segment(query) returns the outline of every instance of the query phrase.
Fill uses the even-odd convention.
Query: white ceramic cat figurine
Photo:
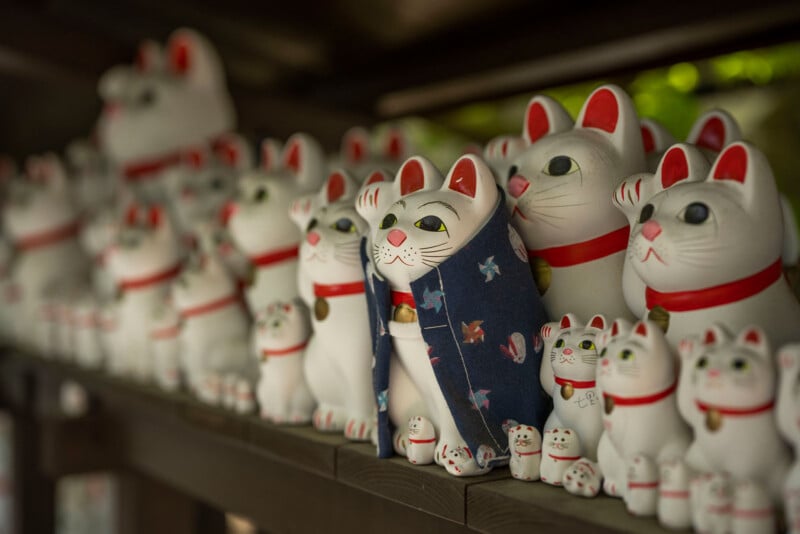
[[[598,464],[584,457],[582,457],[571,465],[564,474],[562,481],[563,486],[566,491],[573,495],[589,498],[596,497],[602,488],[602,473]]]
[[[364,127],[352,127],[343,135],[340,152],[340,160],[336,166],[345,168],[356,180],[360,182],[367,178],[375,169],[381,168],[386,169],[393,173],[413,152],[408,139],[403,130],[399,125],[388,127],[380,139],[378,135],[371,135]]]
[[[177,310],[170,300],[166,299],[163,302],[157,303],[151,313],[151,327],[150,334],[153,357],[153,369],[154,381],[158,386],[167,391],[175,391],[179,389],[182,383],[180,346],[181,318]]]
[[[517,425],[509,429],[508,435],[511,458],[508,463],[513,478],[524,481],[535,481],[540,479],[540,466],[542,459],[542,437],[540,433],[535,427],[526,425]]]
[[[579,435],[570,429],[564,428],[553,428],[544,432],[542,440],[542,456],[540,466],[540,475],[541,481],[551,485],[562,486],[565,474],[572,464],[581,459],[581,445]]]
[[[190,389],[204,401],[215,404],[222,400],[222,391],[216,388],[222,385],[224,376],[233,373],[254,384],[256,375],[255,362],[251,356],[250,323],[235,281],[215,257],[198,255],[192,257],[172,286],[172,300],[182,319],[180,339],[180,349]]]
[[[148,198],[163,200],[163,188],[158,179],[163,171],[179,163],[184,148],[209,145],[218,137],[234,128],[235,122],[233,106],[226,87],[223,67],[215,50],[205,37],[190,29],[178,29],[169,36],[165,53],[155,42],[147,41],[140,48],[135,67],[114,67],[100,79],[99,92],[105,103],[98,130],[101,145],[129,183],[135,184],[138,192]]]
[[[344,171],[335,171],[328,178],[314,203],[317,207],[311,212],[292,210],[291,216],[305,234],[300,249],[300,285],[307,280],[312,283],[314,299],[312,313],[313,334],[305,355],[305,377],[318,404],[314,419],[315,428],[324,431],[343,431],[349,440],[368,440],[374,424],[376,407],[372,387],[371,363],[372,355],[364,277],[359,252],[362,235],[367,232],[367,224],[356,212],[353,200],[359,185]]]
[[[790,454],[778,433],[775,418],[775,372],[772,354],[765,333],[758,327],[745,327],[734,341],[720,326],[714,330],[709,330],[702,341],[688,341],[680,344],[682,365],[691,369],[687,384],[681,384],[681,411],[689,411],[687,421],[694,430],[694,440],[686,455],[687,465],[699,472],[727,471],[737,480],[750,480],[765,485],[776,503],[780,500],[785,477],[790,465]],[[687,380],[687,373],[682,373],[682,379]]]
[[[94,142],[83,139],[79,139],[70,143],[66,149],[66,156],[74,183],[73,188],[74,196],[79,212],[84,216],[104,209],[114,201],[116,184],[105,156],[99,149]]]
[[[795,454],[795,459],[786,477],[783,496],[783,504],[785,512],[787,529],[794,534],[800,533],[800,461],[797,456],[800,449],[800,390],[797,386],[800,382],[800,344],[793,344],[782,347],[779,351],[778,358],[780,366],[780,376],[776,409],[776,418],[779,431],[784,438],[793,447]]]
[[[318,190],[325,178],[325,161],[322,149],[315,140],[304,134],[296,134],[287,141],[280,159],[276,161],[272,152],[275,146],[270,142],[262,152],[262,169],[246,173],[240,177],[238,197],[226,211],[227,224],[234,243],[248,257],[255,268],[253,284],[246,291],[247,305],[253,314],[275,300],[289,301],[298,296],[297,269],[297,258],[301,233],[290,218],[288,211],[295,197]]]
[[[624,497],[627,489],[627,476],[626,465],[635,455],[642,455],[659,465],[663,462],[682,457],[690,442],[689,430],[679,415],[676,398],[677,377],[675,373],[675,359],[668,346],[662,332],[655,323],[647,321],[639,322],[631,329],[626,320],[615,320],[610,329],[596,336],[596,343],[601,349],[596,381],[604,402],[603,424],[605,429],[598,447],[598,460],[604,476],[604,490],[608,495]]]
[[[528,249],[535,278],[549,316],[557,317],[570,312],[586,318],[600,312],[607,317],[632,317],[623,298],[621,276],[629,232],[625,219],[610,202],[612,193],[622,179],[646,168],[640,125],[630,98],[619,87],[608,85],[597,89],[591,94],[581,110],[574,129],[548,135],[553,126],[544,112],[526,114],[526,130],[537,133],[536,141],[516,159],[512,168],[515,173],[508,181],[508,193],[514,200],[514,221]]]
[[[782,275],[782,255],[784,240],[784,225],[780,200],[770,168],[763,154],[753,146],[742,141],[730,145],[721,153],[704,181],[687,183],[679,182],[649,198],[641,210],[636,229],[632,231],[629,252],[634,270],[646,285],[645,302],[649,315],[667,327],[667,339],[674,346],[683,338],[700,332],[708,323],[717,322],[736,332],[751,323],[762,325],[768,338],[778,345],[797,339],[800,331],[800,305]]]
[[[13,318],[15,336],[19,342],[30,348],[36,345],[37,323],[45,294],[54,292],[58,287],[67,287],[80,281],[88,274],[88,262],[78,243],[80,224],[76,210],[72,202],[66,174],[58,157],[52,153],[39,157],[30,157],[26,165],[26,178],[13,183],[8,201],[3,212],[3,229],[15,252],[10,276],[16,303]]]
[[[594,342],[596,334],[608,328],[605,318],[601,315],[593,316],[587,325],[582,324],[572,313],[562,316],[560,322],[548,323],[542,327],[541,332],[545,345],[552,347],[548,357],[543,358],[540,379],[545,389],[553,399],[553,410],[545,424],[545,430],[557,427],[569,428],[577,433],[582,447],[582,454],[593,461],[597,461],[597,447],[603,430],[602,419],[602,403],[595,384],[598,351]]]
[[[308,310],[302,302],[297,300],[290,302],[273,302],[255,316],[255,343],[260,362],[260,376],[256,391],[262,419],[281,424],[304,424],[310,422],[315,405],[314,399],[305,380],[304,367],[305,352],[311,332],[311,325]]]
[[[490,140],[486,145],[483,152],[483,156],[485,161],[491,168],[498,184],[505,190],[510,177],[509,173],[514,161],[530,144],[522,137],[506,135],[501,135]]]
[[[147,209],[135,206],[129,209],[126,215],[127,225],[121,229],[106,256],[108,268],[118,287],[119,297],[116,307],[115,330],[111,338],[112,342],[108,362],[111,373],[129,375],[144,380],[150,379],[153,371],[153,357],[150,345],[150,323],[151,311],[168,293],[170,284],[180,271],[178,242],[170,222],[162,207],[155,205]]]
[[[659,523],[668,528],[675,529],[686,529],[691,527],[692,521],[689,495],[691,471],[682,458],[677,458],[663,461],[659,466],[659,492],[657,508],[657,514]]]
[[[421,416],[411,417],[408,424],[407,431],[408,442],[406,446],[406,455],[409,461],[414,464],[429,464],[434,461],[436,440],[435,429],[432,423],[428,420]]]

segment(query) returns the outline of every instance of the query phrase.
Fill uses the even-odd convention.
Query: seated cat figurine
[[[390,367],[392,351],[420,392],[438,436],[435,457],[454,476],[468,476],[486,472],[491,466],[507,462],[510,457],[504,420],[528,421],[539,429],[548,410],[530,376],[536,376],[541,360],[541,347],[524,345],[526,340],[533,340],[545,317],[531,277],[526,255],[518,248],[520,238],[509,224],[507,213],[490,169],[479,157],[467,155],[455,162],[440,190],[422,190],[430,175],[416,157],[415,164],[399,173],[399,194],[382,214],[369,219],[381,221],[373,236],[372,255],[378,275],[372,278],[378,320],[374,385],[379,407],[379,456],[391,455],[392,443],[388,415]],[[506,346],[510,339],[522,340],[513,352]]]
[[[572,429],[555,427],[544,432],[542,443],[542,460],[540,466],[540,477],[543,483],[556,486],[562,486],[566,474],[569,468],[581,458],[581,452],[582,448],[579,436]]]
[[[526,425],[518,425],[509,429],[508,434],[510,454],[509,467],[513,478],[524,481],[534,481],[540,479],[540,466],[542,459],[542,436],[536,428]]]
[[[645,159],[640,125],[630,98],[619,87],[608,85],[597,89],[588,97],[572,130],[551,133],[553,126],[545,112],[528,113],[526,130],[535,132],[537,140],[513,162],[514,175],[508,180],[508,193],[514,198],[513,219],[528,249],[538,288],[549,314],[555,318],[570,312],[587,318],[599,312],[608,317],[632,317],[623,297],[621,278],[629,231],[625,219],[610,202],[612,192],[623,178],[645,170]]]
[[[800,533],[800,461],[798,455],[800,448],[800,391],[797,386],[800,381],[800,344],[792,344],[783,347],[779,350],[778,359],[780,366],[780,378],[777,399],[776,412],[778,429],[785,440],[791,445],[795,453],[795,459],[787,475],[783,491],[783,502],[788,530],[793,533]]]
[[[314,418],[315,428],[324,431],[343,431],[348,439],[362,441],[368,440],[374,426],[376,406],[372,391],[371,349],[368,314],[363,273],[359,252],[361,237],[367,230],[367,224],[356,212],[353,201],[358,185],[345,171],[335,171],[328,178],[314,203],[316,207],[313,211],[292,211],[292,218],[305,234],[300,249],[300,284],[311,281],[314,297],[312,318],[313,334],[305,354],[305,377],[318,406]]]
[[[732,330],[739,330],[751,323],[761,325],[769,339],[780,345],[797,339],[800,331],[800,305],[782,275],[782,254],[784,243],[784,225],[780,200],[770,168],[763,154],[750,144],[739,142],[730,145],[720,154],[707,177],[701,181],[677,180],[682,176],[692,176],[691,169],[683,158],[678,158],[680,173],[671,168],[661,173],[663,190],[652,195],[644,201],[632,232],[628,252],[633,269],[645,286],[644,304],[648,315],[666,329],[668,341],[674,346],[683,338],[700,333],[706,324],[717,322]],[[662,168],[673,154],[689,154],[687,146],[667,152]]]

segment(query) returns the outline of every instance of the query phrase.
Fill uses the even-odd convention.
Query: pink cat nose
[[[606,367],[610,365],[610,363],[608,359],[604,359],[601,365],[604,367]]]
[[[718,377],[721,375],[721,371],[718,369],[709,369],[708,372],[708,376],[714,378]]]
[[[568,348],[563,351],[563,354],[567,355],[571,355],[573,352],[573,350],[569,348]]]
[[[527,190],[531,183],[519,175],[513,175],[509,181],[507,186],[509,194],[514,198],[518,198]]]
[[[661,234],[662,230],[661,226],[657,222],[650,220],[645,222],[642,228],[642,234],[647,240],[652,241]]]
[[[407,238],[406,234],[400,230],[394,229],[389,232],[387,236],[387,240],[395,247],[399,247]]]
[[[319,242],[321,238],[319,234],[315,231],[311,231],[313,232],[308,233],[306,238],[307,242],[313,246],[316,246],[318,242]]]

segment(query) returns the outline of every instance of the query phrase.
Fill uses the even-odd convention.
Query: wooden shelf
[[[199,402],[184,393],[167,393],[148,385],[136,384],[64,362],[31,357],[7,350],[0,357],[0,397],[5,408],[19,415],[36,406],[30,416],[36,421],[45,445],[39,453],[39,466],[47,477],[104,468],[130,470],[165,484],[212,507],[249,517],[268,532],[407,532],[411,531],[462,532],[530,532],[581,531],[611,533],[666,532],[653,519],[643,520],[630,517],[619,500],[603,497],[591,500],[572,497],[562,490],[539,483],[525,484],[511,479],[507,469],[498,469],[485,476],[459,479],[434,466],[413,466],[401,458],[378,460],[371,444],[347,442],[342,436],[318,433],[310,427],[276,426],[253,416],[241,416]],[[56,385],[65,380],[77,381],[88,390],[93,400],[91,415],[76,419],[66,418],[55,411]],[[33,395],[20,385],[36,385]]]

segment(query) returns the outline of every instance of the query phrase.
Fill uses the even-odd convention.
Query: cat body
[[[509,429],[508,435],[511,457],[509,461],[509,467],[513,478],[524,481],[532,481],[539,480],[540,474],[540,466],[542,459],[542,437],[540,433],[535,427],[526,425],[517,425]]]
[[[571,465],[581,459],[581,444],[578,435],[570,429],[564,428],[553,428],[545,431],[542,440],[542,456],[540,466],[540,477],[543,482],[556,486],[562,486],[565,474]]]
[[[780,364],[780,375],[776,409],[776,417],[778,429],[783,437],[795,451],[795,459],[787,475],[783,490],[783,503],[788,531],[795,533],[800,533],[800,462],[797,458],[797,454],[800,447],[800,391],[798,387],[798,380],[800,376],[800,345],[792,344],[782,347],[779,351],[778,360]]]
[[[599,312],[608,317],[632,317],[623,297],[621,278],[629,230],[624,218],[610,202],[612,193],[622,178],[645,170],[645,159],[639,122],[629,97],[619,87],[608,85],[594,91],[584,105],[573,129],[549,134],[554,123],[549,121],[554,106],[534,99],[528,109],[526,130],[535,131],[535,142],[514,161],[514,174],[508,181],[508,192],[513,199],[513,220],[527,246],[539,290],[549,315],[558,317],[570,312],[585,318]]]

